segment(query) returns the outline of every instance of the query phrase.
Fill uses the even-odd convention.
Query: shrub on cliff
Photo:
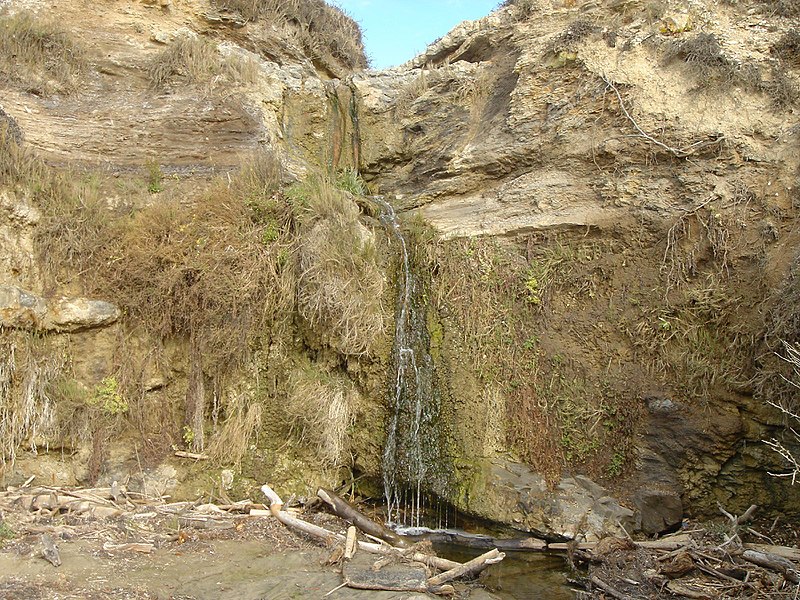
[[[280,27],[294,28],[305,53],[312,59],[328,54],[350,69],[366,68],[368,62],[365,55],[360,26],[340,8],[328,4],[323,0],[214,0],[218,5],[241,14],[248,21],[264,19]]]
[[[185,36],[179,38],[152,59],[148,67],[148,73],[152,87],[163,88],[169,83],[179,80],[188,83],[206,83],[217,80],[227,83],[249,83],[255,80],[258,66],[252,61],[242,57],[221,55],[216,44],[201,37]]]
[[[294,188],[292,196],[301,226],[299,253],[298,310],[316,341],[329,345],[344,355],[362,355],[371,353],[384,334],[383,312],[381,302],[385,285],[383,274],[378,265],[376,248],[372,233],[359,222],[359,208],[352,198],[324,177],[315,177]]]
[[[0,14],[0,78],[31,91],[45,95],[56,93],[69,93],[76,89],[81,75],[86,68],[86,60],[84,51],[70,36],[56,24],[25,11],[12,14],[5,11]]]

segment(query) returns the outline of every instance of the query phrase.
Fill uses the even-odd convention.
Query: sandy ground
[[[233,527],[211,530],[181,526],[177,518],[169,516],[123,517],[105,520],[63,515],[48,517],[6,512],[3,527],[5,541],[0,535],[0,599],[26,600],[111,599],[197,600],[231,598],[238,600],[331,599],[409,600],[429,597],[415,593],[365,591],[343,588],[326,595],[342,583],[339,566],[325,564],[329,551],[284,528],[270,518],[233,517]],[[42,557],[42,536],[46,532],[58,546],[62,564],[56,567]],[[496,598],[480,588],[461,586],[458,597],[479,600]],[[125,543],[153,545],[151,554],[115,548]],[[314,519],[331,528],[341,525],[331,515],[320,514]]]

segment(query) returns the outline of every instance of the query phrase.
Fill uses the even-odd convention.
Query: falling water
[[[441,434],[439,430],[440,397],[437,389],[434,363],[430,353],[430,337],[427,329],[425,304],[422,297],[421,283],[412,268],[408,243],[401,230],[393,207],[381,197],[373,197],[382,208],[381,220],[401,247],[401,272],[398,284],[395,335],[393,349],[393,371],[390,389],[392,410],[383,457],[384,490],[390,523],[418,528],[424,508],[438,509],[434,494],[444,495],[447,480]]]

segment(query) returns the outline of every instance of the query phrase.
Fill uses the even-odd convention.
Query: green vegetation
[[[159,89],[176,82],[195,84],[215,82],[228,85],[253,83],[258,75],[258,66],[252,59],[235,55],[223,56],[215,43],[205,38],[192,36],[183,36],[178,38],[152,59],[148,67],[148,73],[152,86]]]
[[[291,29],[298,39],[305,53],[312,59],[322,58],[329,55],[350,69],[360,69],[368,66],[364,50],[361,31],[357,23],[340,8],[328,4],[323,0],[214,0],[216,4],[226,9],[238,12],[246,20],[253,21],[264,19],[279,28]]]
[[[125,329],[111,375],[92,387],[72,374],[68,350],[52,352],[62,362],[24,368],[38,383],[27,388],[17,364],[28,359],[17,332],[1,339],[0,375],[12,382],[0,391],[0,428],[3,460],[13,460],[17,446],[34,433],[65,443],[92,442],[90,475],[98,473],[112,435],[124,422],[139,429],[148,446],[143,453],[164,451],[181,441],[195,449],[204,449],[221,462],[236,464],[250,451],[252,442],[264,431],[266,406],[278,397],[285,408],[284,429],[269,439],[284,439],[287,431],[312,447],[326,465],[341,464],[349,455],[341,440],[352,419],[355,391],[346,378],[335,374],[337,360],[369,360],[387,342],[383,301],[385,282],[373,233],[360,222],[360,210],[352,194],[362,194],[366,187],[354,171],[342,173],[337,182],[318,174],[286,190],[281,162],[270,151],[251,156],[236,173],[214,180],[188,197],[165,190],[154,204],[144,194],[162,189],[160,168],[153,162],[140,197],[112,210],[100,199],[112,183],[98,176],[55,171],[3,132],[0,141],[6,151],[0,155],[0,183],[27,195],[43,213],[36,243],[47,281],[65,282],[116,303],[123,310]],[[253,354],[275,352],[296,362],[311,347],[324,361],[308,368],[319,374],[317,384],[270,370],[271,385],[232,391],[228,385],[231,375],[252,364]],[[168,360],[160,350],[176,344],[186,355],[187,388],[182,411],[174,395],[146,389],[148,373]],[[306,415],[315,391],[331,401]],[[159,349],[143,357],[134,346],[144,339]],[[335,417],[344,426],[324,430],[314,425]],[[3,414],[31,417],[23,429],[16,420],[3,422]],[[267,364],[285,364],[271,357]]]
[[[1,518],[0,521],[0,547],[3,542],[12,539],[16,537],[15,533],[11,527],[6,524]]]
[[[421,246],[424,271],[433,272],[431,305],[439,309],[442,332],[435,335],[444,338],[438,358],[448,373],[458,373],[459,388],[466,388],[461,381],[469,373],[478,389],[491,390],[496,400],[489,402],[503,412],[496,418],[474,424],[469,435],[495,440],[552,481],[560,477],[564,465],[580,466],[596,476],[608,475],[607,467],[614,452],[626,453],[632,441],[639,414],[639,403],[630,391],[612,389],[605,381],[611,376],[591,371],[576,358],[567,335],[557,334],[548,322],[556,305],[573,307],[592,301],[596,296],[595,263],[610,251],[594,241],[573,240],[566,236],[550,239],[522,236],[513,242],[487,239],[442,240],[421,234],[416,236]]]
[[[148,192],[152,194],[156,194],[163,191],[163,174],[159,165],[156,161],[152,160],[147,162],[146,166],[148,173]]]
[[[124,414],[128,412],[129,408],[128,404],[120,394],[119,387],[116,377],[110,376],[103,379],[94,390],[93,394],[88,401],[89,405],[99,408],[105,416],[116,416]]]
[[[56,93],[69,93],[75,91],[87,66],[85,52],[70,36],[55,23],[27,11],[21,11],[10,15],[8,11],[0,11],[0,78],[33,92],[45,95]]]

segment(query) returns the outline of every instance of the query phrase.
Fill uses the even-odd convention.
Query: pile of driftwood
[[[31,486],[33,477],[18,487],[10,487],[0,494],[0,523],[4,515],[16,515],[15,529],[19,535],[39,534],[42,557],[58,568],[61,563],[57,540],[86,536],[104,539],[103,550],[110,553],[128,552],[149,554],[162,544],[186,540],[185,528],[212,530],[233,529],[237,518],[247,518],[251,508],[264,508],[264,504],[253,504],[250,500],[223,505],[195,502],[166,502],[164,497],[156,497],[130,491],[115,481],[110,487],[83,488],[79,489],[53,486]],[[97,523],[118,518],[124,519],[131,527],[98,528]],[[168,534],[162,533],[164,520],[179,527],[179,532]],[[53,524],[52,517],[66,517]],[[129,541],[130,535],[135,535],[135,541]]]
[[[678,597],[707,600],[734,598],[771,599],[785,598],[800,599],[800,549],[773,544],[768,537],[745,525],[757,508],[752,506],[740,516],[734,516],[720,506],[720,510],[729,520],[723,531],[712,533],[702,527],[672,535],[659,540],[641,542],[620,538],[606,538],[595,544],[576,544],[571,554],[574,561],[589,564],[589,576],[583,580],[583,598],[614,598],[618,600],[640,600],[663,597]],[[742,542],[744,535],[771,543]]]
[[[341,557],[345,564],[342,570],[344,581],[340,587],[379,590],[425,592],[443,595],[455,593],[455,588],[448,583],[456,579],[474,577],[489,566],[503,560],[506,555],[495,548],[465,563],[460,563],[435,556],[429,544],[412,544],[394,532],[367,517],[353,506],[330,490],[318,489],[318,497],[324,501],[336,515],[352,524],[345,536],[300,519],[283,508],[283,501],[271,487],[264,485],[261,489],[270,501],[269,513],[289,528],[299,531],[335,548],[341,548]],[[382,556],[367,569],[348,568],[348,563],[354,559],[357,550]],[[416,563],[420,568],[404,569],[401,574],[388,569],[383,577],[378,574],[387,566],[400,562]],[[358,530],[374,542],[357,540]],[[249,513],[257,515],[265,513],[256,510]]]

